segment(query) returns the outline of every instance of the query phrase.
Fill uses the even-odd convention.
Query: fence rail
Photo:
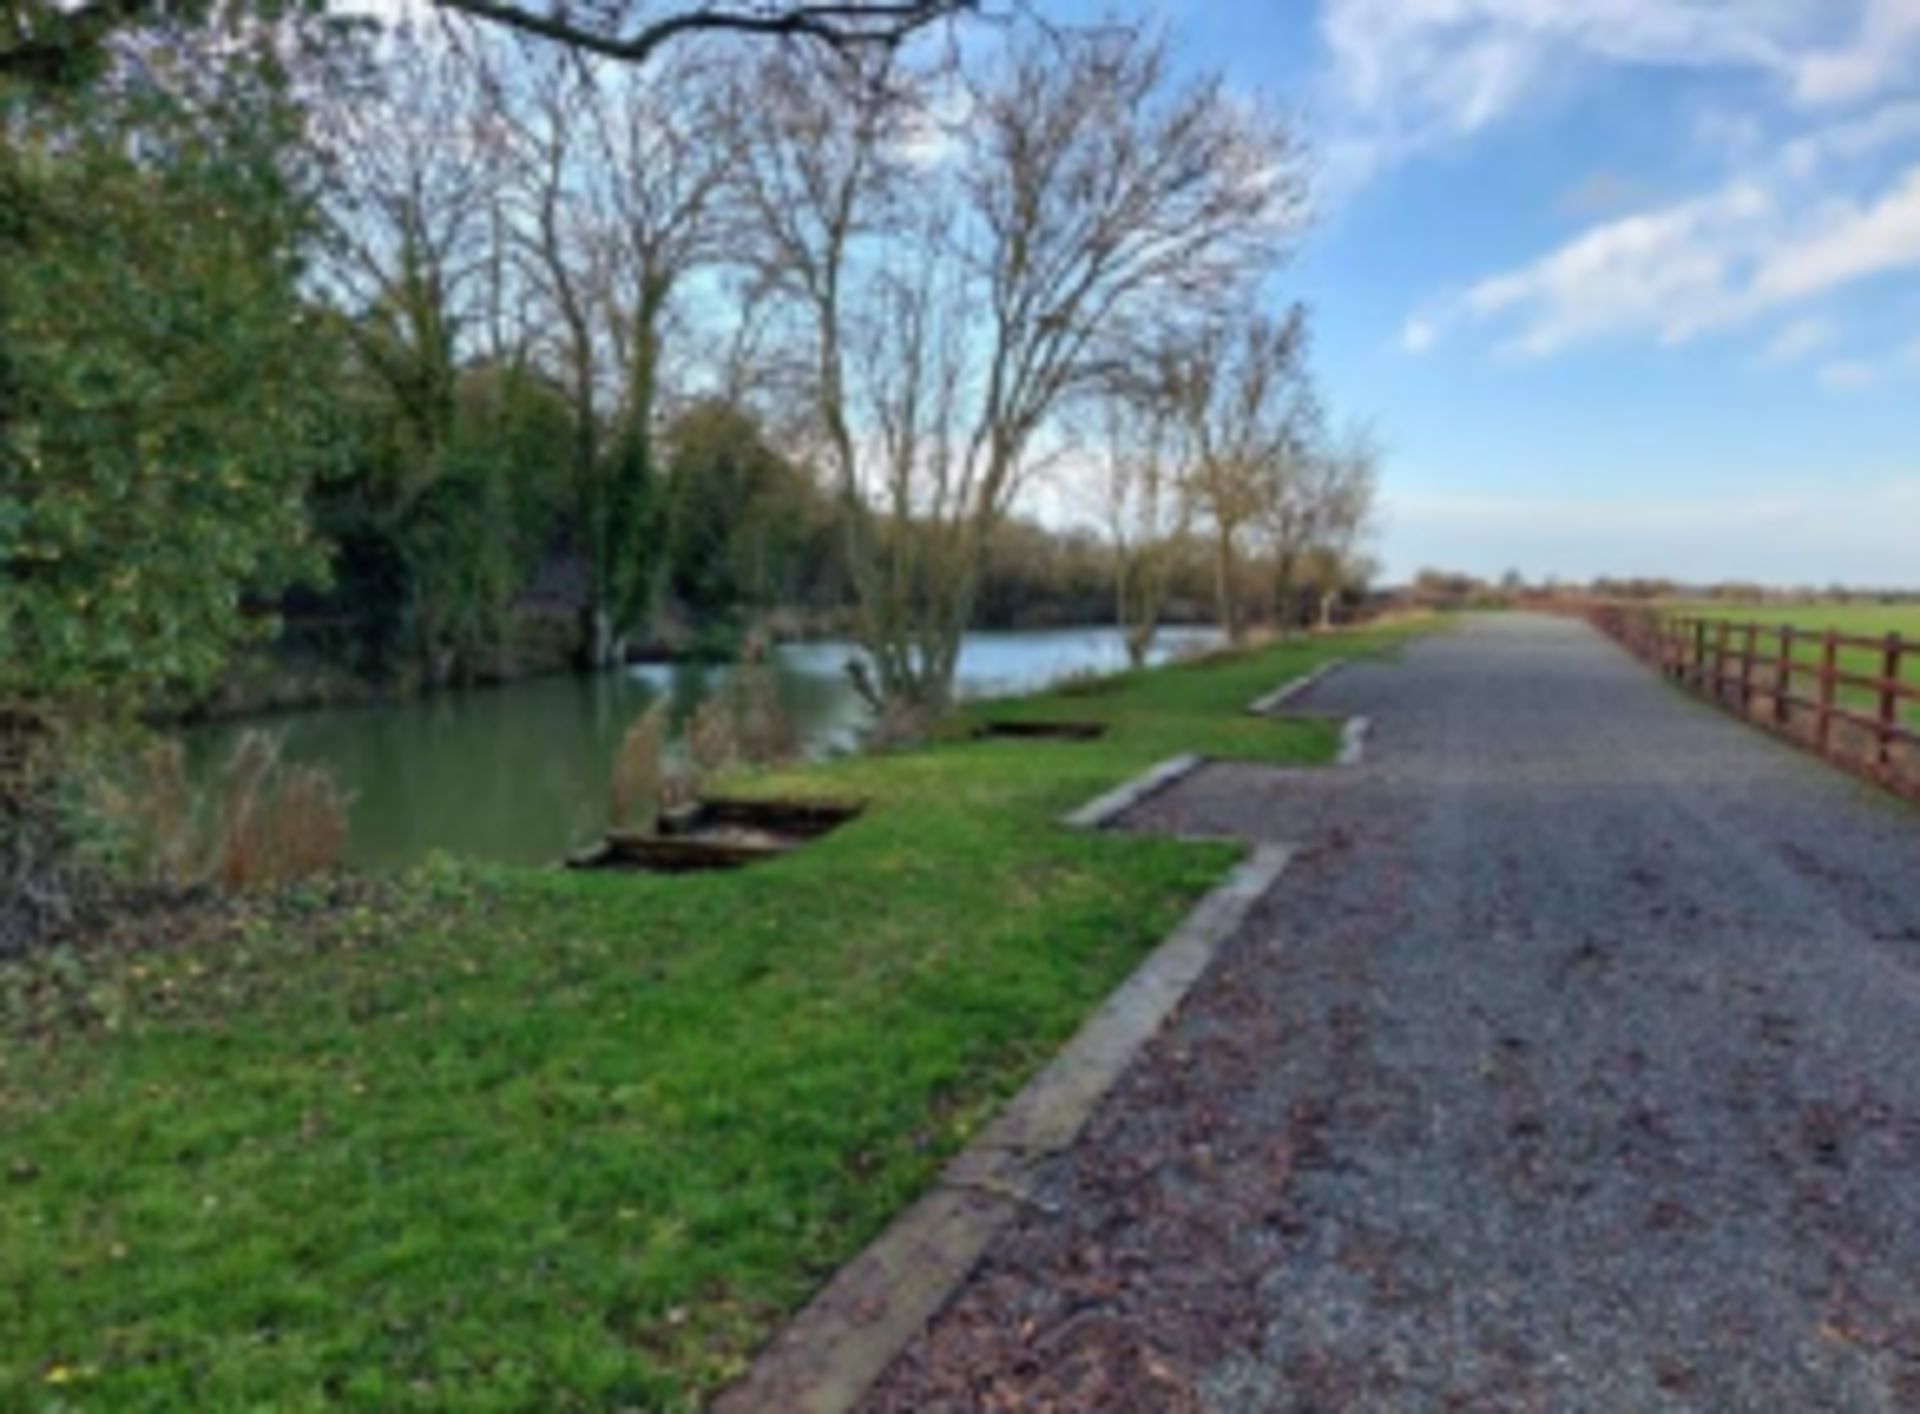
[[[1642,606],[1598,605],[1585,610],[1590,621],[1672,680],[1715,703],[1911,798],[1920,798],[1920,684],[1909,671],[1920,668],[1920,641],[1894,633],[1876,636],[1674,614]]]

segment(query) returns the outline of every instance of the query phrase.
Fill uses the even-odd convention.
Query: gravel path
[[[1678,695],[1583,625],[1493,617],[1336,676],[1299,705],[1374,719],[1367,764],[1338,774],[1212,766],[1144,809],[1135,823],[1299,842],[1302,855],[1144,1059],[1128,1074],[1030,1210],[869,1398],[870,1410],[1920,1410],[1920,813]]]

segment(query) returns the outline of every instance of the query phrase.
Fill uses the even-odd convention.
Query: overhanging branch
[[[579,23],[565,2],[534,8],[504,0],[435,0],[440,6],[547,40],[624,62],[643,63],[672,41],[701,32],[812,40],[837,48],[895,45],[935,21],[975,9],[979,0],[847,0],[841,3],[715,4],[683,8],[643,24],[626,34]]]

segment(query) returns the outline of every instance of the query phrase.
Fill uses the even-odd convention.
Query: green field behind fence
[[[1817,670],[1824,659],[1823,635],[1830,629],[1839,634],[1881,638],[1890,633],[1901,634],[1911,645],[1903,656],[1899,679],[1920,689],[1920,605],[1804,604],[1765,603],[1748,605],[1711,603],[1663,605],[1668,613],[1741,624],[1754,623],[1768,629],[1790,624],[1796,631],[1792,647],[1794,661]],[[1842,672],[1878,677],[1883,672],[1884,658],[1881,649],[1850,646],[1841,648],[1836,662]],[[1855,710],[1876,711],[1878,698],[1870,689],[1843,685],[1837,700]],[[1817,678],[1795,674],[1796,692],[1809,697],[1818,696]],[[1771,659],[1777,652],[1779,640],[1772,634],[1762,633],[1758,648],[1763,659]],[[1909,723],[1920,724],[1920,704],[1908,701],[1904,715]],[[1742,650],[1744,638],[1736,634],[1731,642],[1735,651]]]

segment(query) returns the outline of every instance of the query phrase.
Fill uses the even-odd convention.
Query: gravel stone
[[[1303,707],[1372,719],[1364,764],[1338,772],[1211,765],[1140,808],[1129,825],[1290,842],[1301,848],[1292,866],[956,1297],[868,1397],[868,1410],[1920,1410],[1920,812],[1677,693],[1582,624],[1540,617],[1490,616],[1413,644],[1396,662],[1360,662],[1309,693]]]

